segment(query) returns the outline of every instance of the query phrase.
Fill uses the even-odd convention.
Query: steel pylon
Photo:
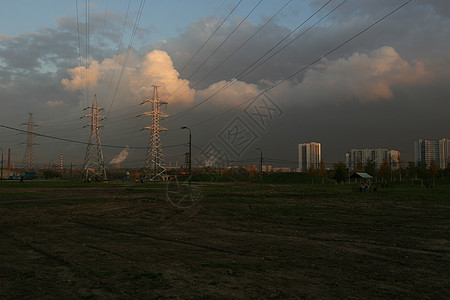
[[[31,169],[35,159],[34,157],[34,153],[33,146],[36,145],[33,138],[33,130],[35,126],[37,126],[33,121],[33,113],[29,113],[29,115],[28,122],[20,124],[22,125],[26,125],[27,127],[27,139],[26,146],[22,163],[24,168],[29,169]]]
[[[94,181],[105,181],[107,180],[105,167],[104,160],[100,138],[99,132],[99,128],[104,127],[100,125],[100,121],[106,118],[98,113],[103,110],[98,104],[96,95],[95,95],[91,106],[85,108],[85,110],[90,109],[92,113],[82,116],[90,118],[90,123],[84,127],[89,126],[91,130],[86,152],[83,166],[84,178],[85,182]]]
[[[166,172],[164,165],[164,159],[160,135],[160,131],[165,131],[166,129],[159,124],[161,120],[167,117],[167,115],[161,112],[161,106],[168,103],[160,100],[158,94],[158,86],[153,85],[153,94],[152,98],[144,100],[141,104],[145,104],[150,103],[152,109],[148,112],[145,112],[139,116],[151,116],[151,121],[150,125],[143,128],[143,130],[150,130],[150,135],[145,159],[144,172],[144,179],[152,181],[164,180],[164,176]]]

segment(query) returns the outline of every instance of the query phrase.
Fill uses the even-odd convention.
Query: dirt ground
[[[164,186],[134,185],[92,185],[88,187],[52,188],[10,186],[0,188],[0,299],[71,298],[221,298],[268,298],[291,299],[332,298],[399,298],[450,299],[450,197],[449,188],[429,190],[424,188],[408,192],[407,188],[395,188],[364,193],[341,187],[281,186],[237,184],[196,184],[203,194],[197,204],[186,210],[177,209],[167,201]]]

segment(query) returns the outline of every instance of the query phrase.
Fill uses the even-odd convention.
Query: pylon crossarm
[[[92,108],[92,113],[84,116],[86,117],[90,117],[91,119],[90,123],[84,127],[90,126],[91,130],[89,140],[87,147],[86,152],[83,168],[85,171],[85,180],[88,181],[94,180],[97,181],[103,181],[107,180],[103,154],[101,144],[99,133],[99,129],[103,127],[99,122],[99,119],[103,119],[106,117],[99,115],[98,112],[103,109],[97,104],[97,98],[95,94],[93,101],[92,106],[87,108]]]
[[[158,86],[153,85],[153,96],[143,101],[141,104],[151,103],[151,110],[140,114],[143,116],[149,116],[151,119],[149,125],[144,127],[143,130],[150,130],[151,132],[149,138],[148,146],[146,156],[145,158],[144,171],[145,180],[151,180],[164,179],[164,174],[166,170],[164,166],[164,162],[160,135],[160,131],[168,130],[159,125],[160,121],[168,116],[160,111],[160,106],[167,103],[160,100],[158,96]]]

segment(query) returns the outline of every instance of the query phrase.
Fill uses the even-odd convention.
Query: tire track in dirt
[[[61,197],[53,198],[49,199],[48,197],[43,198],[25,199],[5,200],[0,200],[0,205],[3,204],[19,203],[36,202],[49,202],[65,200],[73,200],[84,199],[87,197],[77,196],[63,196],[65,197]]]
[[[84,276],[91,274],[98,275],[92,270],[82,265],[66,259],[56,255],[37,246],[31,243],[16,237],[13,235],[0,231],[1,234],[10,238],[19,244],[23,245],[44,256],[51,259],[56,261],[62,265],[66,266],[76,271]]]
[[[84,244],[86,247],[112,255],[119,257],[126,260],[131,261],[135,263],[137,263],[138,262],[134,259],[124,255],[120,254],[116,252],[112,251],[92,245],[88,244]]]
[[[68,259],[57,255],[32,244],[32,242],[29,242],[16,237],[1,230],[0,233],[16,242],[16,243],[26,247],[39,254],[56,262],[61,265],[66,267],[83,278],[87,278],[97,284],[99,284],[103,287],[110,293],[117,293],[114,289],[106,285],[106,283],[102,281],[97,280],[100,276],[99,274],[90,268],[84,265]]]
[[[363,246],[368,246],[372,247],[376,249],[386,249],[391,250],[408,252],[416,254],[427,255],[433,255],[441,258],[445,258],[450,259],[450,253],[444,250],[437,250],[425,249],[411,248],[395,246],[384,244],[376,243],[372,241],[366,241],[368,242],[346,239],[340,239],[320,238],[316,237],[306,238],[298,236],[274,233],[270,233],[257,231],[246,230],[230,228],[221,227],[215,229],[220,229],[226,231],[248,233],[256,235],[260,235],[272,237],[282,237],[290,239],[295,239],[311,241],[326,242],[346,243]]]
[[[72,223],[87,226],[93,228],[112,231],[114,232],[132,235],[144,237],[149,238],[160,241],[182,245],[186,245],[205,250],[213,251],[223,253],[239,256],[254,258],[259,259],[261,258],[259,256],[249,255],[244,253],[232,251],[215,247],[197,244],[192,242],[166,238],[155,236],[140,232],[134,232],[102,226],[90,223],[71,221]]]

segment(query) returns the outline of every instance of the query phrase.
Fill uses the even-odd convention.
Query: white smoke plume
[[[118,164],[123,162],[127,157],[129,153],[129,146],[125,146],[127,147],[125,148],[108,163],[111,164]]]

